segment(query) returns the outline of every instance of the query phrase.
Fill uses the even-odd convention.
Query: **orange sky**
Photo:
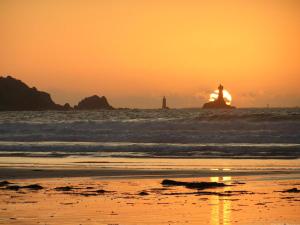
[[[170,107],[200,107],[209,97],[209,93],[215,89],[221,82],[233,97],[233,104],[240,107],[255,106],[293,106],[300,105],[300,10],[300,1],[296,0],[223,0],[202,1],[198,0],[176,1],[102,0],[0,0],[0,75],[12,75],[39,89],[50,92],[54,100],[60,103],[69,102],[73,104],[82,98],[93,94],[106,95],[114,107],[140,107],[147,108],[160,107],[162,96],[166,94]]]

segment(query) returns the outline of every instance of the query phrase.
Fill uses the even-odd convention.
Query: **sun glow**
[[[232,101],[232,97],[231,95],[228,91],[224,89],[223,92],[223,97],[227,105],[230,105]],[[210,100],[211,102],[216,100],[218,98],[219,90],[215,90],[214,92],[210,94],[209,102]]]

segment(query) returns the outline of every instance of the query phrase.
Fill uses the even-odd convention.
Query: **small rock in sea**
[[[149,195],[149,193],[145,191],[141,191],[139,194],[139,195],[144,196]]]
[[[78,105],[74,106],[74,109],[79,110],[92,110],[109,109],[113,109],[113,108],[108,102],[105,96],[100,97],[96,95],[95,95],[85,98],[78,103]]]

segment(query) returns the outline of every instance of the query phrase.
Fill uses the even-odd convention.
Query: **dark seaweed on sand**
[[[186,188],[195,189],[201,190],[209,188],[224,187],[229,186],[231,185],[226,185],[225,183],[213,182],[184,182],[172,180],[166,179],[164,180],[163,180],[161,184],[165,186],[185,186]]]
[[[284,191],[280,191],[278,192],[287,193],[300,193],[300,190],[296,188],[290,188],[292,189],[282,190]]]
[[[40,190],[44,188],[41,185],[37,184],[33,184],[31,185],[22,186],[16,185],[7,185],[6,188],[8,190],[13,190],[17,191],[21,189],[37,190]]]
[[[0,187],[8,186],[9,185],[14,184],[10,182],[5,180],[6,181],[1,181],[0,183]]]

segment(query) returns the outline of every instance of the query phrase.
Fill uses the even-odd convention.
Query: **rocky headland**
[[[79,102],[78,105],[72,108],[69,103],[62,105],[55,103],[52,99],[49,93],[39,90],[35,87],[30,87],[22,81],[17,79],[10,76],[5,77],[0,77],[0,111],[21,111],[25,110],[32,111],[55,110],[93,110],[110,109],[114,109],[108,102],[105,96],[99,97],[96,95],[86,98]]]

